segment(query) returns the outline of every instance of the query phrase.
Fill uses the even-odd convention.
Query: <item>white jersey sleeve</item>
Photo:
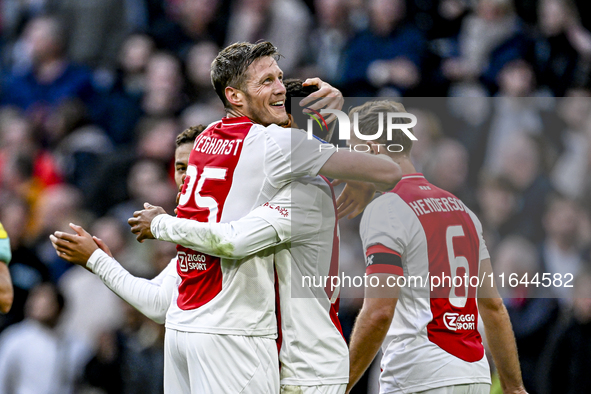
[[[174,288],[177,284],[176,263],[176,258],[172,259],[165,269],[156,277],[152,280],[136,277],[132,275],[126,270],[113,258],[100,249],[97,249],[88,260],[87,265],[94,273],[98,275],[105,285],[124,300],[149,318],[159,323],[164,323],[166,314],[171,302]]]
[[[327,144],[314,138],[308,139],[307,133],[302,130],[296,129],[287,129],[274,125],[266,126],[267,148],[268,150],[265,165],[265,170],[272,185],[277,188],[281,188],[293,180],[305,176],[316,176],[329,158],[335,153],[336,149],[320,149],[320,145]]]
[[[240,220],[227,223],[203,223],[188,219],[178,218],[164,214],[158,216],[151,222],[151,231],[156,239],[171,242],[200,252],[219,257],[233,259],[240,259],[258,252],[281,242],[281,238],[269,222],[258,216],[255,210]]]
[[[360,226],[360,234],[365,252],[370,247],[374,245],[380,244],[401,254],[405,252],[406,245],[408,245],[409,236],[406,228],[391,208],[392,204],[390,203],[391,195],[386,194],[377,198],[365,209]]]
[[[479,240],[480,241],[479,256],[480,261],[491,257],[485,243],[483,236],[483,229],[482,225],[480,221],[474,213],[469,209],[465,207],[466,212],[468,213],[473,221],[478,234]]]

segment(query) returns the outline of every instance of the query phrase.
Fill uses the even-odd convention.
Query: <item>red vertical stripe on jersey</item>
[[[219,223],[225,202],[231,188],[235,169],[239,160],[244,141],[253,124],[247,117],[238,118],[224,118],[221,122],[214,124],[197,137],[189,158],[189,166],[195,166],[197,170],[190,196],[185,204],[178,207],[177,216],[207,223],[210,212],[210,208],[197,205],[196,196],[196,188],[205,167],[226,169],[225,179],[205,179],[199,192],[199,197],[208,199],[210,203],[217,204],[217,214],[215,221]],[[180,309],[185,310],[196,309],[212,300],[222,289],[222,274],[219,258],[196,252],[178,245],[177,249],[179,258],[177,268],[181,280],[177,302]],[[186,178],[184,189],[190,181],[190,177]]]
[[[338,225],[338,213],[334,189],[330,181],[325,177],[321,175],[324,181],[329,185],[331,192],[335,214],[335,223],[334,228],[331,261],[329,271],[329,276],[339,276],[339,248]],[[340,300],[340,295],[335,302],[331,303],[330,312],[331,320],[342,336],[344,337],[338,315]],[[330,301],[334,293],[327,284],[325,291]]]
[[[282,342],[282,337],[281,314],[280,303],[279,286],[279,282],[276,268],[274,268],[275,294],[275,305],[276,309],[275,310],[277,323],[277,327],[278,335],[276,340],[278,355],[281,350]],[[281,364],[280,367],[281,369]]]
[[[428,200],[429,207],[424,199],[441,199],[456,198],[451,194],[429,183],[421,176],[416,175],[402,180],[392,191],[401,197],[415,212],[423,228],[427,241],[429,271],[430,277],[446,275],[450,277],[463,275],[465,271],[458,270],[452,273],[447,248],[447,229],[451,226],[461,226],[465,235],[452,237],[453,255],[467,258],[470,276],[478,275],[480,241],[474,224],[468,213],[462,210],[449,209],[450,205],[439,205],[432,200]],[[467,362],[473,362],[481,360],[484,354],[482,340],[477,329],[478,311],[476,299],[476,288],[469,287],[465,306],[460,308],[452,305],[449,299],[451,287],[445,285],[432,289],[430,296],[430,304],[433,317],[427,328],[429,340],[447,352]],[[416,205],[416,201],[421,201],[425,209],[414,209],[410,204]],[[462,289],[457,289],[455,296],[460,297]],[[466,325],[458,323],[466,319],[470,323]]]

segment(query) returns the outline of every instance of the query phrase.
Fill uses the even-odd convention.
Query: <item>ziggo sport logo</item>
[[[322,115],[331,114],[335,114],[338,124],[338,131],[339,139],[347,141],[351,139],[351,122],[347,114],[342,111],[334,109],[321,109],[320,112],[305,108],[313,112],[313,114],[307,114],[311,117],[307,123],[307,137],[309,140],[313,139],[313,119],[319,125],[322,130],[323,126],[329,132],[327,123]],[[402,131],[410,140],[414,141],[418,140],[409,129],[417,125],[417,117],[412,114],[404,112],[388,112],[386,115],[386,134],[387,140],[391,140],[393,130],[398,129]],[[382,135],[384,131],[384,113],[379,112],[378,115],[378,130],[373,134],[361,134],[359,130],[359,113],[353,113],[353,133],[360,141],[373,141],[379,139]],[[401,144],[378,144],[378,152],[383,145],[388,151],[396,153],[402,152],[403,148]],[[349,145],[348,150],[353,150],[359,152],[369,152],[369,146],[364,144],[358,144],[354,145]],[[340,149],[330,144],[320,144],[320,150],[327,149]],[[410,123],[394,123],[393,120],[397,118],[405,118],[410,120]]]
[[[463,314],[447,312],[443,315],[443,321],[445,325],[448,329],[452,331],[465,330],[475,330],[475,314]]]
[[[178,261],[181,272],[187,272],[190,270],[206,270],[207,268],[206,260],[207,260],[206,256],[202,254],[187,254],[184,252],[178,252]]]

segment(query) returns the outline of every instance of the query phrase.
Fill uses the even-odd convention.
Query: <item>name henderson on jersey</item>
[[[456,198],[450,197],[442,197],[440,198],[427,198],[415,200],[407,204],[416,212],[417,216],[419,216],[435,212],[465,211],[465,207],[462,201]]]

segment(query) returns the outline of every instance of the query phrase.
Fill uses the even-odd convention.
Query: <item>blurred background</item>
[[[174,245],[162,242],[136,243],[125,221],[146,201],[172,212],[176,193],[173,176],[174,138],[185,128],[218,120],[225,113],[210,84],[209,66],[219,50],[232,41],[271,40],[285,57],[278,63],[288,77],[320,77],[351,97],[401,97],[408,111],[418,116],[413,161],[431,182],[457,195],[481,218],[495,270],[506,272],[574,273],[574,288],[557,290],[556,298],[536,298],[530,287],[503,289],[517,339],[526,387],[530,393],[591,393],[591,276],[589,272],[591,239],[591,2],[584,0],[13,0],[0,0],[0,219],[11,238],[13,260],[10,267],[15,289],[15,302],[10,314],[0,317],[0,394],[18,392],[11,377],[28,367],[55,377],[61,388],[34,387],[35,393],[162,393],[163,330],[112,294],[97,277],[56,257],[47,236],[55,230],[69,230],[67,223],[76,222],[107,242],[115,256],[131,273],[151,279],[175,256]],[[365,272],[357,219],[341,221],[341,266],[348,276]],[[347,338],[363,298],[359,289],[344,289],[340,317]],[[376,392],[375,379],[366,379],[356,387],[357,393]],[[28,333],[22,319],[43,323],[44,332]],[[9,347],[20,339],[28,346],[15,361]],[[42,335],[52,338],[54,350],[35,345]]]

